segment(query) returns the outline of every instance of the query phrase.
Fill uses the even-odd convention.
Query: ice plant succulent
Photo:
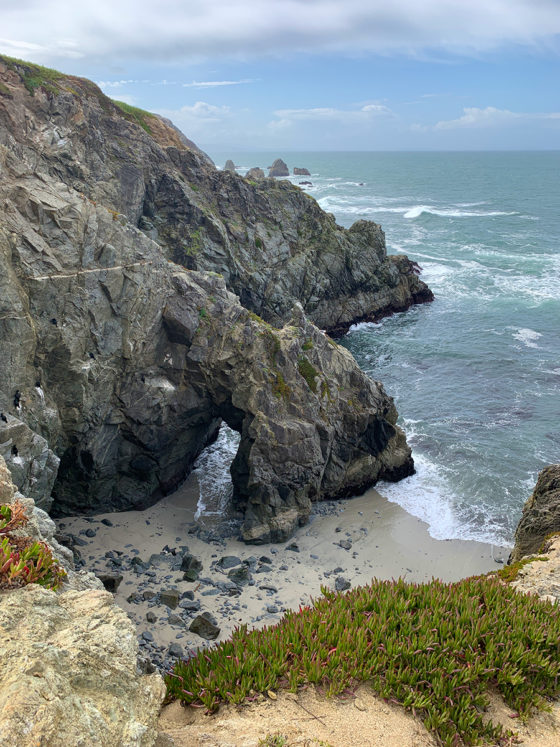
[[[16,536],[12,532],[23,527],[29,522],[23,504],[19,500],[10,505],[0,505],[0,589],[12,589],[21,587],[31,583],[35,583],[56,591],[60,586],[67,573],[58,565],[53,557],[50,549],[45,543],[26,536]]]
[[[506,743],[512,736],[483,717],[490,687],[498,689],[509,706],[522,718],[560,691],[560,610],[554,605],[520,593],[491,576],[467,579],[450,585],[437,580],[423,584],[374,580],[370,585],[339,594],[326,589],[313,606],[288,612],[276,626],[248,632],[246,626],[237,629],[230,639],[177,664],[166,680],[170,696],[214,711],[221,702],[239,703],[253,695],[284,687],[294,691],[312,682],[329,695],[342,694],[362,682],[368,682],[376,693],[415,712],[444,745],[477,744],[484,740],[493,744]]]

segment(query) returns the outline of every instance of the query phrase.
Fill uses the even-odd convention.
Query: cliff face
[[[138,110],[121,110],[89,81],[60,75],[35,88],[33,97],[29,93],[30,82],[41,74],[0,58],[0,141],[34,168],[126,216],[131,224],[139,227],[160,244],[166,257],[191,269],[222,273],[228,288],[240,297],[242,304],[275,325],[286,321],[295,301],[299,301],[312,322],[331,332],[344,332],[353,322],[377,318],[433,297],[405,256],[387,258],[383,231],[375,223],[360,221],[347,231],[336,224],[332,215],[322,212],[315,200],[288,182],[265,179],[253,184],[232,172],[216,170],[208,158],[166,121]]]
[[[19,485],[48,510],[53,482],[53,510],[59,513],[90,512],[144,506],[172,490],[188,473],[196,456],[215,434],[222,418],[242,435],[232,472],[236,498],[246,517],[244,535],[248,541],[281,540],[308,517],[311,501],[358,492],[382,477],[397,480],[413,471],[410,451],[396,422],[396,409],[381,387],[361,372],[352,357],[310,323],[298,304],[286,311],[298,287],[283,276],[288,302],[280,292],[274,318],[289,322],[277,330],[245,308],[231,291],[230,253],[206,245],[206,234],[226,235],[218,225],[218,206],[242,219],[242,211],[260,203],[259,191],[237,176],[216,171],[204,154],[186,145],[170,125],[146,114],[152,135],[127,118],[88,81],[61,77],[30,95],[14,69],[4,66],[0,113],[0,339],[4,355],[0,359],[0,451]],[[367,255],[365,236],[379,231],[372,223],[345,233],[306,196],[288,184],[270,182],[265,204],[278,212],[274,232],[298,230],[297,209],[307,204],[329,236],[360,237]],[[201,256],[213,257],[203,272],[190,271],[168,260],[176,241],[187,242],[201,225]],[[267,263],[260,257],[250,276],[274,293]],[[292,259],[306,263],[320,255],[302,251]],[[148,230],[145,207],[152,196],[151,220],[154,227]],[[208,270],[211,264],[224,271],[224,278]]]
[[[515,545],[510,557],[509,562],[513,563],[528,555],[538,552],[548,534],[560,532],[560,464],[548,466],[540,472],[537,482],[532,494],[524,506],[522,516],[515,534]]]

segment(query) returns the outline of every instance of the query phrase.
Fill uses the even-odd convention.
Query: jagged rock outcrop
[[[277,158],[269,168],[269,177],[280,177],[289,176],[289,170],[283,159]]]
[[[311,175],[308,169],[306,168],[294,167],[293,172],[294,175],[310,176]]]
[[[151,747],[156,740],[158,714],[165,692],[164,680],[158,675],[138,675],[136,670],[137,642],[134,627],[124,611],[114,604],[112,594],[105,591],[69,591],[58,594],[34,584],[0,595],[0,743],[4,745],[64,747],[71,745],[99,745],[103,747]]]
[[[227,159],[225,163],[223,170],[226,171],[234,172],[236,171],[236,167],[234,163],[231,159]]]
[[[553,532],[560,532],[560,463],[545,468],[539,474],[537,482],[532,494],[524,506],[522,516],[517,528],[515,536],[515,544],[509,559],[510,563],[516,562],[525,556],[538,552],[547,535]]]
[[[518,568],[517,576],[511,585],[523,593],[536,594],[540,598],[557,604],[560,603],[560,535],[554,535],[541,546],[542,553],[526,556],[527,563]]]
[[[277,331],[241,306],[219,275],[186,271],[163,258],[159,246],[115,212],[91,201],[56,180],[30,172],[4,147],[0,147],[0,263],[2,276],[10,279],[10,302],[3,300],[3,316],[11,318],[8,333],[2,330],[2,343],[6,353],[0,378],[0,408],[33,428],[62,459],[53,493],[55,510],[63,513],[144,506],[171,490],[189,471],[196,456],[215,433],[221,418],[243,435],[233,472],[237,501],[246,510],[245,537],[248,541],[282,540],[308,516],[312,500],[357,492],[382,477],[395,479],[411,472],[412,462],[390,398],[360,371],[352,357],[307,321],[300,307],[287,327]],[[15,407],[14,389],[20,393]]]
[[[33,166],[37,174],[54,178],[124,216],[158,243],[167,258],[193,269],[222,273],[229,289],[238,294],[243,304],[276,326],[286,321],[295,302],[299,301],[310,318],[321,328],[338,334],[357,321],[372,320],[432,298],[431,292],[418,278],[413,264],[405,256],[387,257],[383,232],[378,225],[362,221],[349,231],[337,225],[333,217],[323,212],[314,199],[289,182],[263,178],[254,184],[234,173],[215,169],[210,159],[163,119],[139,110],[121,109],[88,80],[52,73],[43,86],[37,84],[41,70],[0,57],[0,78],[5,94],[0,97],[0,143],[5,145],[23,162]]]
[[[88,81],[61,76],[29,93],[23,67],[0,64],[10,98],[0,97],[0,336],[4,354],[0,360],[1,447],[19,487],[42,494],[43,508],[50,508],[46,493],[61,460],[53,490],[53,510],[59,513],[90,512],[146,506],[172,490],[189,472],[197,455],[215,435],[222,418],[242,435],[232,472],[237,502],[245,511],[244,537],[249,541],[282,540],[308,516],[312,500],[358,492],[380,478],[397,479],[412,472],[412,461],[391,399],[359,370],[352,357],[310,324],[295,299],[308,281],[317,295],[307,299],[323,323],[333,319],[330,288],[344,286],[345,312],[355,318],[374,284],[383,307],[410,301],[407,258],[386,261],[380,227],[363,221],[345,232],[308,197],[288,183],[262,179],[262,191],[236,175],[217,171],[206,157],[184,143],[175,130],[155,116],[132,110],[133,121]],[[199,236],[202,272],[190,271],[169,261],[173,242]],[[248,243],[231,243],[229,229],[247,236],[246,216],[260,224]],[[289,323],[276,330],[244,306],[266,308],[269,317]],[[284,245],[286,232],[303,237],[300,244]],[[377,259],[378,275],[368,275],[372,255]],[[240,283],[244,307],[230,290]]]
[[[265,174],[263,170],[259,167],[251,167],[245,175],[245,179],[250,180],[257,180],[265,178]]]

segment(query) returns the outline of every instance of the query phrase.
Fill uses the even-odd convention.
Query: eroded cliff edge
[[[216,171],[208,158],[164,120],[148,115],[123,112],[88,81],[60,76],[32,87],[21,64],[0,62],[3,86],[0,92],[0,334],[4,354],[0,360],[0,448],[19,487],[48,509],[52,484],[55,510],[62,513],[144,506],[173,489],[189,471],[196,456],[214,436],[222,418],[242,436],[232,471],[236,500],[245,513],[244,538],[256,542],[285,539],[308,516],[312,500],[356,493],[380,479],[400,479],[414,469],[391,397],[360,371],[352,357],[307,320],[299,300],[314,320],[332,330],[364,315],[380,315],[430,295],[406,258],[386,259],[380,227],[364,222],[346,232],[295,186],[270,180],[260,189],[233,174]],[[283,328],[277,329],[256,314],[255,309]],[[204,271],[174,264],[173,257]],[[248,310],[230,290],[238,290]]]

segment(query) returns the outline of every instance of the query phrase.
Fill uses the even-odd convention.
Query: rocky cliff
[[[415,273],[413,264],[403,256],[387,258],[383,231],[376,223],[360,221],[347,231],[336,224],[333,216],[322,211],[314,199],[288,182],[265,178],[254,184],[229,171],[217,171],[207,157],[168,122],[133,107],[117,106],[89,81],[0,58],[0,140],[38,173],[47,175],[126,216],[127,220],[157,241],[166,257],[191,269],[222,273],[228,288],[240,297],[242,304],[275,325],[286,321],[295,301],[300,302],[309,318],[324,330],[343,333],[353,322],[376,318],[432,298],[431,292]]]
[[[331,323],[355,317],[347,309],[367,298],[374,284],[389,306],[404,288],[425,289],[402,256],[391,262],[383,256],[380,228],[363,222],[346,232],[296,187],[272,180],[257,188],[232,173],[216,171],[210,161],[167,122],[139,110],[118,108],[90,82],[8,61],[0,62],[0,333],[0,448],[17,483],[43,507],[57,512],[88,512],[144,506],[172,490],[188,473],[196,456],[215,435],[222,418],[242,436],[232,471],[236,500],[245,513],[244,539],[255,542],[283,539],[309,515],[311,500],[357,493],[380,478],[397,479],[413,472],[410,451],[398,426],[392,399],[359,370],[352,357],[309,322],[297,300],[314,305],[292,271],[296,266],[312,284],[323,324],[334,282],[344,297],[345,316],[330,316]],[[278,330],[241,304],[231,290],[240,290],[244,302],[284,326]],[[199,273],[172,262],[170,256],[205,270]],[[286,233],[301,235],[291,250],[285,242]],[[358,267],[364,277],[361,297],[356,286]],[[378,273],[369,275],[366,257],[373,261]],[[340,260],[347,268],[337,275]]]
[[[538,479],[532,494],[524,506],[521,519],[516,530],[514,548],[509,559],[510,563],[516,562],[525,556],[539,552],[548,534],[560,532],[560,464],[545,467],[539,474]]]
[[[34,506],[33,500],[17,492],[4,462],[0,456],[0,504],[10,504],[17,498],[25,507],[30,522],[16,533],[28,535],[49,545],[55,557],[68,573],[60,594],[33,584],[16,590],[0,592],[0,744],[20,747],[82,745],[145,747],[154,745],[158,713],[165,693],[163,681],[159,675],[140,675],[137,670],[138,647],[135,628],[124,611],[115,605],[112,597],[92,573],[73,571],[72,553],[58,544],[53,536],[55,526],[44,511]]]

